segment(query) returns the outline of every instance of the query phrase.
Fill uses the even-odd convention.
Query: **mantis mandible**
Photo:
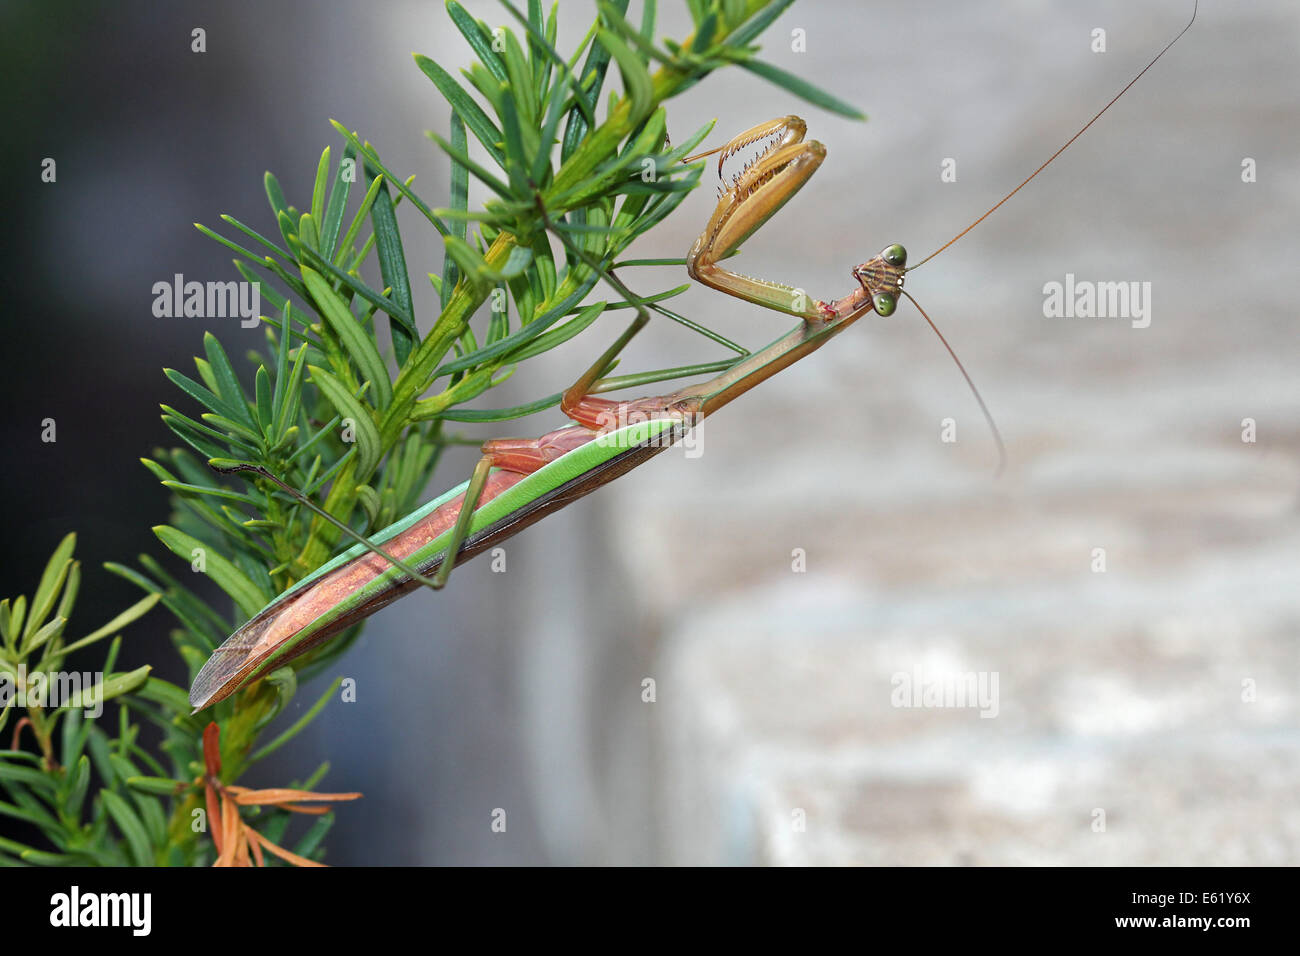
[[[441,588],[456,561],[468,559],[631,470],[668,447],[690,427],[765,380],[813,352],[868,313],[891,316],[904,292],[905,276],[962,238],[1026,185],[1105,113],[1193,25],[1197,5],[1190,20],[1133,79],[1051,156],[988,211],[921,262],[908,268],[905,247],[893,243],[850,271],[858,286],[841,298],[811,301],[788,285],[729,272],[720,263],[779,210],[808,181],[827,155],[823,144],[804,140],[806,126],[793,115],[758,125],[692,160],[717,153],[720,177],[723,162],[742,148],[758,146],[758,156],[723,187],[716,209],[686,258],[690,277],[717,290],[801,319],[794,329],[712,379],[664,394],[617,402],[591,394],[591,389],[648,318],[642,313],[614,343],[563,395],[560,408],[573,423],[534,439],[489,439],[472,477],[366,541],[342,523],[340,528],[360,541],[272,601],[217,648],[196,677],[188,699],[197,710],[222,701],[244,685],[295,658],[423,584]],[[1002,456],[1002,441],[969,377],[965,377],[990,424]]]

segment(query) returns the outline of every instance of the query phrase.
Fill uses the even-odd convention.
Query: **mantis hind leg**
[[[643,316],[633,321],[612,345],[561,395],[560,410],[576,424],[546,434],[536,439],[493,439],[483,445],[484,455],[497,467],[528,474],[595,438],[600,433],[641,418],[659,418],[671,416],[671,397],[654,396],[625,401],[604,399],[590,393],[597,380],[607,373],[619,353],[647,322],[647,317]]]
[[[688,254],[687,269],[692,278],[715,289],[765,307],[818,322],[828,318],[825,306],[794,287],[729,271],[718,264],[774,215],[809,179],[825,158],[825,147],[817,141],[802,142],[806,124],[797,116],[788,116],[745,131],[719,149],[719,176],[724,160],[750,144],[764,143],[757,157],[725,184],[713,215]]]

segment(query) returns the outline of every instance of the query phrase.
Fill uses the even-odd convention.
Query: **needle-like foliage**
[[[547,15],[537,0],[521,11],[503,2],[501,25],[491,27],[451,0],[446,12],[476,58],[459,76],[419,54],[415,63],[452,110],[449,129],[430,132],[432,164],[450,165],[450,192],[444,204],[421,197],[408,173],[392,169],[359,130],[335,121],[340,144],[321,153],[311,194],[290,203],[274,174],[266,173],[265,192],[277,229],[269,236],[231,216],[203,232],[235,254],[234,268],[261,293],[264,349],[233,358],[211,332],[191,374],[165,370],[182,395],[163,407],[163,419],[184,447],[157,451],[143,463],[172,493],[173,515],[156,535],[177,560],[141,556],[139,566],[109,565],[149,595],[112,624],[68,646],[61,640],[77,576],[69,541],[57,552],[33,600],[0,603],[1,671],[14,671],[29,657],[56,668],[66,653],[114,633],[157,601],[176,619],[172,637],[191,679],[210,653],[236,626],[339,551],[341,532],[254,471],[214,472],[246,465],[280,477],[361,535],[383,527],[417,505],[446,446],[467,441],[453,426],[513,419],[558,404],[558,389],[514,408],[466,408],[528,361],[576,337],[612,309],[651,308],[730,345],[662,306],[686,285],[632,293],[615,271],[629,245],[666,218],[699,181],[705,163],[682,163],[710,131],[711,123],[670,144],[665,102],[717,69],[736,64],[826,108],[859,117],[850,106],[755,58],[755,41],[792,0],[687,0],[695,32],[680,42],[656,39],[656,3],[646,0],[636,24],[627,19],[627,0],[597,0],[598,15],[577,49],[563,56],[556,49],[558,3]],[[279,846],[291,814],[272,805],[255,831],[238,820],[238,776],[305,728],[338,688],[333,684],[295,724],[260,742],[304,678],[328,665],[355,640],[361,626],[253,684],[198,718],[190,716],[184,690],[140,670],[106,676],[100,696],[122,700],[116,737],[76,709],[26,711],[40,753],[0,753],[1,812],[36,827],[50,849],[0,840],[0,862],[198,864],[218,859],[209,828],[191,825],[221,793],[225,860],[260,858],[259,847]],[[417,315],[399,208],[408,228],[434,229],[446,250],[439,271],[427,273],[440,305],[437,315]],[[624,376],[601,387],[637,385],[723,368],[732,360]],[[316,860],[330,816],[322,816],[284,859]],[[155,757],[136,741],[141,720],[162,729],[164,754]],[[229,598],[215,605],[184,581],[197,570]],[[478,209],[468,206],[471,178],[491,197]],[[326,771],[324,766],[292,790],[309,791]],[[110,673],[120,645],[114,639],[103,672]],[[86,805],[93,769],[99,796]],[[48,618],[60,587],[66,604]],[[239,374],[251,360],[251,389]]]

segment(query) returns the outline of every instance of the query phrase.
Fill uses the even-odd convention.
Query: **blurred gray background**
[[[1008,443],[1006,473],[960,374],[910,306],[860,325],[705,424],[700,458],[673,451],[506,544],[507,573],[471,562],[444,595],[419,593],[378,615],[339,669],[359,683],[357,703],[337,703],[254,782],[279,783],[330,759],[326,789],[362,789],[366,800],[339,810],[331,863],[490,863],[1289,864],[1300,856],[1298,713],[1300,401],[1293,279],[1300,200],[1297,51],[1300,12],[1291,1],[1210,2],[1185,38],[1076,145],[983,226],[907,280],[980,385]],[[413,49],[454,68],[471,56],[438,3],[240,4],[4,5],[6,220],[5,593],[27,590],[61,532],[78,528],[86,564],[158,550],[147,528],[165,517],[164,497],[135,461],[166,437],[155,404],[178,399],[159,367],[191,368],[204,328],[150,315],[151,284],[174,274],[233,278],[226,254],[189,226],[227,212],[271,230],[259,177],[275,170],[291,199],[305,196],[332,117],[358,129],[429,198],[445,195],[447,166],[422,133],[447,128],[447,107],[408,57]],[[716,116],[715,142],[769,118],[797,111],[830,152],[818,175],[746,248],[740,269],[830,297],[850,291],[849,269],[896,240],[918,261],[983,212],[1063,142],[1169,39],[1190,13],[1183,0],[797,4],[765,34],[763,57],[863,107],[867,124],[835,118],[739,70],[710,78],[668,106],[677,139]],[[1150,282],[1150,327],[1115,318],[1044,318],[1043,286],[1072,273],[1081,280]],[[896,674],[942,679],[970,672],[998,675],[998,713],[890,706]],[[569,383],[622,326],[600,324],[487,397],[493,407],[531,399]],[[676,308],[755,348],[786,330],[787,318],[697,287]],[[711,183],[634,249],[642,256],[683,255],[713,207]],[[702,341],[664,322],[637,339],[628,369],[717,358]],[[78,615],[90,624],[134,598],[129,586],[91,570]],[[403,208],[410,271],[441,271],[441,245]],[[571,49],[594,15],[588,3],[562,3],[560,50]],[[123,663],[170,661],[159,618]],[[683,9],[668,0],[658,33],[680,39],[690,31]],[[554,412],[483,435],[539,433],[559,423]],[[432,493],[465,477],[474,455],[449,458]],[[261,340],[231,323],[218,330],[232,354]],[[624,276],[637,289],[663,288],[679,280],[659,272]],[[59,420],[58,445],[39,443],[40,418]],[[59,183],[39,184],[42,157],[58,157]],[[192,27],[208,29],[208,54],[189,53]],[[469,2],[477,17],[505,24],[498,5]],[[433,295],[415,283],[425,329]],[[1093,29],[1106,29],[1106,53],[1091,52]],[[957,181],[940,182],[944,159],[956,160]],[[1244,418],[1256,421],[1257,442],[1241,441]],[[1241,181],[1246,157],[1257,162],[1257,182]],[[496,808],[507,811],[506,833],[490,829]]]

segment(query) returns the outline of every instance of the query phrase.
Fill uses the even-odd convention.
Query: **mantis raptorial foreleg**
[[[834,321],[873,307],[881,316],[893,313],[902,286],[906,253],[902,246],[893,245],[852,271],[863,287],[833,301],[812,300],[794,287],[729,271],[718,264],[767,221],[808,181],[827,155],[825,147],[818,141],[803,142],[807,124],[799,117],[791,115],[750,128],[721,147],[700,156],[719,153],[718,170],[721,179],[724,160],[749,145],[761,144],[757,157],[724,185],[715,211],[689,253],[686,266],[692,278],[718,290],[765,307],[801,317],[810,322]]]

